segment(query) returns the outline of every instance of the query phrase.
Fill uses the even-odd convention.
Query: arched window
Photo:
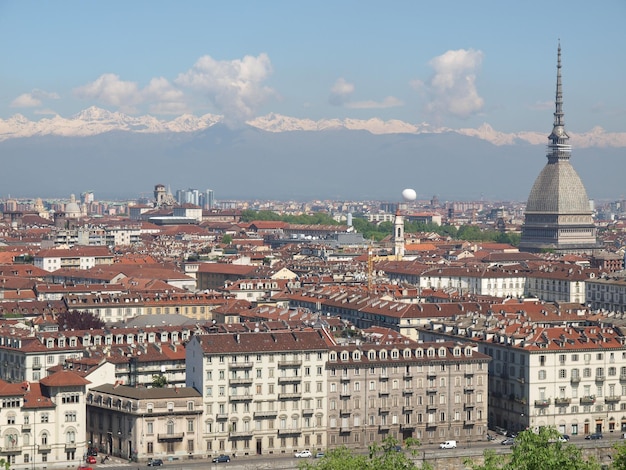
[[[174,421],[172,420],[168,420],[167,423],[167,435],[174,434]]]
[[[75,431],[73,430],[68,430],[66,433],[66,443],[70,444],[74,444],[76,442],[75,437]]]

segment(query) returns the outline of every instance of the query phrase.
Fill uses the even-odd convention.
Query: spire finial
[[[549,146],[550,152],[548,155],[549,161],[555,161],[565,159],[569,159],[570,147],[567,143],[569,137],[566,132],[564,126],[563,97],[561,71],[562,66],[561,61],[561,45],[559,39],[558,43],[557,66],[557,77],[555,103],[554,121],[552,131],[549,137],[550,142]]]

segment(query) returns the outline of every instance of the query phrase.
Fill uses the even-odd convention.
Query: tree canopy
[[[385,439],[381,445],[375,444],[369,447],[369,455],[357,454],[351,451],[344,446],[332,449],[322,458],[313,462],[300,462],[299,470],[414,470],[418,468],[410,457],[416,454],[420,444],[418,440],[410,438],[404,441],[404,449],[399,445],[399,441],[390,436]],[[419,467],[423,470],[431,469],[432,467],[426,463]]]
[[[71,310],[66,312],[62,312],[57,318],[57,324],[60,330],[64,331],[73,329],[77,330],[100,329],[105,327],[105,322],[91,312],[85,311]]]
[[[592,458],[584,459],[580,448],[575,445],[560,440],[561,435],[555,428],[540,428],[538,433],[528,430],[520,433],[515,439],[511,455],[507,457],[497,454],[491,449],[484,450],[484,464],[476,464],[469,459],[464,463],[473,470],[600,470],[601,465]]]

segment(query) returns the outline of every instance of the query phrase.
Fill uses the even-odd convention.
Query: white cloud
[[[95,100],[106,105],[114,106],[125,112],[135,112],[135,106],[142,101],[140,95],[137,83],[129,81],[120,80],[118,75],[109,73],[102,75],[94,81],[74,90],[77,97],[84,99],[90,99]]]
[[[404,103],[400,100],[392,96],[387,96],[384,100],[379,102],[375,101],[365,101],[349,103],[345,106],[352,109],[381,109],[404,106]]]
[[[262,103],[275,93],[272,89],[263,85],[263,83],[273,71],[269,57],[263,53],[256,57],[246,55],[242,60],[218,61],[207,55],[199,58],[190,70],[180,74],[174,81],[177,85],[205,93],[213,104],[224,116],[224,122],[230,125],[240,125],[255,116],[255,112]]]
[[[47,92],[43,90],[35,89],[32,92],[20,95],[13,100],[10,105],[12,107],[36,107],[41,106],[44,100],[53,99],[59,99],[59,95],[56,93]]]
[[[331,89],[331,92],[328,100],[331,105],[336,106],[341,106],[349,102],[351,96],[355,89],[354,84],[347,82],[344,78],[339,78],[335,83]]]
[[[483,108],[484,100],[479,96],[476,86],[476,72],[482,63],[483,55],[482,51],[460,49],[448,51],[442,55],[434,58],[428,63],[434,68],[434,74],[429,81],[425,83],[415,79],[411,84],[416,89],[424,93],[427,99],[426,110],[437,117],[451,116],[465,118],[477,113]]]

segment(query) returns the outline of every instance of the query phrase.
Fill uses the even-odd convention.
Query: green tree
[[[154,374],[152,378],[152,386],[155,388],[164,388],[167,384],[168,382],[166,377],[161,374]]]
[[[231,234],[226,234],[222,236],[222,240],[221,240],[223,244],[229,245],[231,244],[233,239]]]
[[[615,450],[612,456],[612,462],[611,469],[616,470],[626,470],[626,442],[619,442],[613,446]]]
[[[508,458],[504,459],[489,449],[484,452],[484,464],[476,464],[469,460],[465,462],[472,470],[600,470],[600,465],[592,458],[584,459],[580,448],[575,445],[560,441],[560,433],[554,428],[545,427],[540,429],[538,433],[530,431],[524,431],[515,438],[512,453]]]
[[[380,445],[376,444],[370,446],[368,455],[355,454],[345,447],[341,447],[330,450],[323,458],[313,462],[302,462],[299,466],[299,470],[414,470],[418,468],[410,458],[418,453],[419,441],[411,438],[404,441],[405,449],[401,449],[398,440],[389,435]],[[420,469],[425,470],[433,469],[429,464],[423,463]]]

